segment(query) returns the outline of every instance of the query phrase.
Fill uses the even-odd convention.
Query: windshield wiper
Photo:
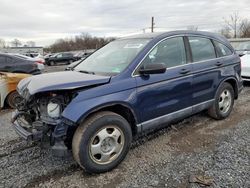
[[[92,74],[95,75],[95,72],[88,71],[82,70],[79,71],[79,72],[88,74]]]

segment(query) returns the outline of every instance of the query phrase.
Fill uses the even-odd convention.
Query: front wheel
[[[213,106],[210,107],[208,111],[208,114],[215,119],[219,120],[224,119],[229,116],[233,108],[234,102],[234,90],[231,84],[224,82],[218,89],[215,97],[215,101],[213,105]]]
[[[104,112],[100,112],[95,114],[90,117],[83,123],[78,127],[74,135],[72,143],[72,147],[73,155],[78,164],[88,172],[93,173],[100,173],[112,170],[114,168],[124,159],[129,150],[132,139],[132,132],[129,123],[121,116],[115,113],[106,111]]]
[[[7,96],[6,101],[8,105],[12,108],[16,108],[16,104],[20,103],[22,101],[22,97],[19,95],[17,91],[14,91],[12,92]]]

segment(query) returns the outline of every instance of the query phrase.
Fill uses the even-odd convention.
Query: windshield
[[[125,39],[121,40],[113,41],[91,55],[81,63],[77,66],[76,66],[74,70],[88,73],[99,74],[114,75],[118,74],[124,70],[131,62],[142,49],[149,41],[151,39]]]
[[[250,51],[250,42],[243,42],[239,44],[236,48],[236,50],[241,51]]]

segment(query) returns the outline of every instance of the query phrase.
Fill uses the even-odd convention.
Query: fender
[[[216,91],[214,97],[215,98],[217,92],[219,87],[224,83],[228,81],[228,80],[232,80],[233,79],[235,81],[236,85],[235,89],[233,85],[233,89],[235,90],[235,95],[236,93],[235,98],[236,100],[238,97],[238,93],[240,92],[241,88],[239,86],[238,82],[239,82],[236,77],[232,76],[230,77],[228,77],[222,80],[218,85],[216,89]]]
[[[138,121],[139,113],[137,109],[135,108],[136,100],[136,89],[134,88],[135,89],[131,89],[118,92],[98,97],[80,101],[74,100],[65,108],[62,114],[63,117],[77,124],[78,124],[82,121],[91,113],[99,110],[103,108],[108,107],[115,105],[121,105],[129,109],[130,109],[133,114],[136,121],[137,123]]]

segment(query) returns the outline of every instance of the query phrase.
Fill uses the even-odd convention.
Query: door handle
[[[190,72],[191,71],[187,69],[183,69],[178,73],[182,74],[186,74]]]
[[[214,65],[218,66],[222,66],[224,64],[222,62],[218,62]]]

